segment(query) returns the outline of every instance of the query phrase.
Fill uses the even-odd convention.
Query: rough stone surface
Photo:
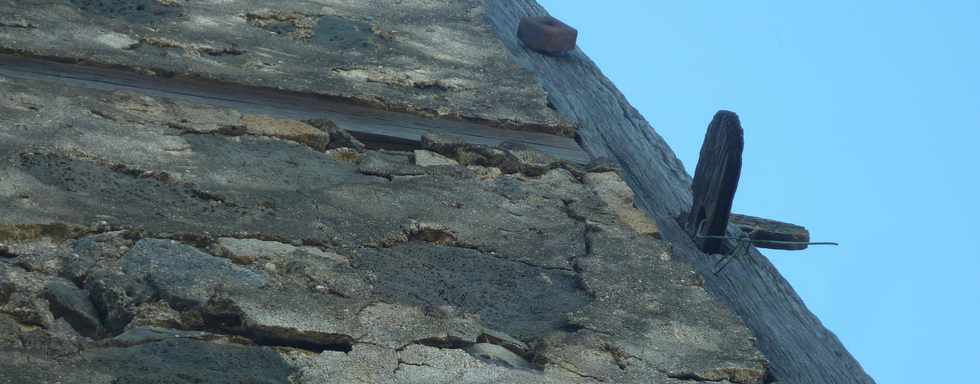
[[[154,327],[161,328],[182,329],[194,326],[193,321],[199,319],[188,318],[186,320],[182,314],[170,306],[168,302],[164,301],[153,301],[140,304],[133,309],[133,318],[126,326],[126,330],[142,327]]]
[[[91,337],[97,337],[101,331],[101,323],[95,308],[90,299],[88,293],[67,282],[53,279],[45,288],[44,297],[48,300],[50,309],[56,318],[63,318],[80,334]]]
[[[520,339],[530,338],[548,333],[564,324],[563,314],[572,312],[590,301],[586,293],[578,289],[579,279],[570,271],[530,266],[526,264],[496,257],[470,249],[409,243],[404,245],[378,251],[366,249],[355,258],[358,268],[373,270],[378,280],[387,282],[377,288],[386,296],[421,306],[453,306],[462,312],[476,314],[488,326]],[[390,259],[402,260],[396,265],[387,264]],[[411,274],[405,275],[404,270],[412,270]]]
[[[618,219],[623,223],[639,233],[653,236],[659,238],[661,233],[655,222],[642,211],[635,206],[633,191],[626,184],[619,175],[613,172],[588,173],[585,178],[586,183],[592,187],[603,201],[614,210]]]
[[[616,174],[595,174],[509,145],[497,148],[429,142],[428,148],[460,163],[420,167],[413,151],[366,150],[345,161],[291,138],[241,134],[216,121],[236,121],[234,112],[213,110],[214,119],[193,118],[197,106],[148,97],[78,90],[56,84],[10,80],[0,83],[0,94],[30,101],[31,109],[0,105],[0,238],[12,256],[0,259],[0,328],[14,336],[0,338],[0,383],[239,382],[282,383],[357,382],[428,383],[667,383],[707,381],[761,384],[768,369],[745,326],[705,291],[692,267],[671,257],[668,244],[622,218],[629,200]],[[52,284],[65,284],[61,295],[44,294]],[[91,333],[92,313],[103,331]],[[64,313],[88,313],[81,322]]]
[[[183,338],[179,338],[141,344],[125,348],[103,348],[86,351],[79,359],[90,369],[96,372],[96,376],[111,377],[112,382],[143,383],[161,382],[192,383],[206,382],[211,383],[240,383],[244,382],[265,383],[287,383],[292,370],[275,350],[210,342]]]
[[[188,76],[285,90],[315,93],[382,107],[431,115],[484,120],[504,127],[537,130],[568,135],[574,132],[547,104],[547,97],[534,77],[513,63],[485,20],[483,0],[454,1],[360,2],[333,0],[279,2],[274,0],[217,2],[142,0],[138,1],[48,0],[31,2],[28,7],[18,0],[0,1],[0,14],[17,21],[0,24],[0,49],[34,55],[130,67],[163,77]]]
[[[437,153],[425,150],[414,150],[414,160],[416,165],[423,166],[459,165],[459,163],[455,160],[448,158]]]
[[[42,297],[44,288],[50,277],[31,273],[5,263],[0,263],[0,314],[6,314],[18,322],[30,326],[51,327],[55,322],[54,316],[50,311],[46,302]]]
[[[177,243],[171,240],[162,240],[144,239],[137,243],[121,260],[121,269],[125,275],[141,280],[145,286],[154,288],[152,295],[179,307],[201,306],[206,302],[217,286],[226,289],[263,288],[266,284],[265,276],[244,268],[238,267],[226,260],[207,254],[187,245]]]
[[[504,347],[498,345],[487,343],[477,343],[466,349],[468,353],[489,362],[503,365],[508,367],[522,369],[530,369],[531,367],[528,361],[520,356]]]
[[[512,142],[504,142],[499,146],[495,148],[465,143],[455,137],[433,134],[422,135],[422,146],[428,150],[442,155],[464,165],[500,168],[503,173],[520,173],[530,176],[539,176],[549,170],[560,166],[561,162],[554,158],[536,151],[524,144]]]
[[[17,322],[17,321],[8,315],[4,314],[0,314],[0,349],[7,350],[21,348],[22,346],[18,336],[21,332],[21,327]]]
[[[117,333],[123,330],[132,320],[136,314],[136,310],[138,306],[150,300],[152,296],[152,287],[147,286],[135,278],[121,273],[103,270],[94,270],[86,277],[85,286],[90,292],[91,298],[103,322],[104,327],[111,333]]]
[[[361,141],[354,137],[348,132],[339,128],[333,121],[325,119],[314,119],[306,121],[306,123],[319,129],[329,134],[330,138],[329,148],[334,149],[346,149],[353,150],[357,152],[362,152],[366,150],[366,146]]]
[[[200,331],[187,331],[170,328],[163,328],[144,326],[136,326],[126,330],[123,333],[109,339],[102,340],[103,344],[110,345],[116,347],[128,347],[162,341],[180,339],[190,339],[208,341],[216,341],[226,343],[232,343],[237,340],[231,337]]]
[[[242,117],[241,122],[244,129],[242,133],[263,136],[277,137],[302,143],[316,150],[322,151],[327,149],[330,143],[330,137],[328,132],[323,131],[303,122],[290,120],[277,119],[265,116],[246,115]]]
[[[527,145],[519,142],[508,141],[500,144],[498,148],[502,149],[517,159],[522,166],[521,173],[531,176],[538,176],[558,166],[559,160],[551,156],[542,153],[533,149]]]

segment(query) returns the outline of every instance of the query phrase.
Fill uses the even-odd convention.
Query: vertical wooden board
[[[702,146],[692,185],[693,203],[686,221],[687,231],[695,236],[695,241],[703,252],[710,254],[723,252],[723,239],[700,236],[720,236],[725,235],[737,186],[741,172],[742,156],[744,145],[743,132],[738,116],[731,111],[718,111],[709,126]]]

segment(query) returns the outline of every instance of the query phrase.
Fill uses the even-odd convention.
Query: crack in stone
[[[122,341],[112,338],[108,338],[97,341],[97,345],[104,347],[133,347],[165,341],[171,339],[191,339],[195,340],[221,344],[234,344],[246,346],[254,346],[259,345],[254,340],[237,335],[210,332],[193,329],[163,328],[149,328],[150,331],[159,334],[159,337],[149,337],[144,340],[134,341]],[[186,334],[191,332],[200,332],[196,335]],[[169,330],[176,331],[169,334],[165,333]]]
[[[580,324],[576,323],[569,323],[568,325],[573,328],[569,333],[574,333],[583,330],[588,331],[599,334],[612,337],[616,335],[612,333]]]
[[[387,235],[378,245],[382,248],[391,248],[397,245],[413,241],[421,241],[437,245],[452,246],[463,248],[471,248],[458,242],[458,238],[456,232],[443,226],[416,222],[412,221],[399,232]]]
[[[123,229],[130,233],[127,238],[133,240],[139,240],[145,238],[151,238],[171,240],[197,248],[209,254],[214,254],[212,247],[216,245],[219,238],[228,238],[240,240],[254,240],[279,243],[296,247],[309,247],[316,248],[322,251],[334,251],[335,244],[330,243],[326,240],[309,238],[300,240],[291,239],[285,236],[253,232],[236,232],[225,234],[214,234],[207,232],[196,233],[190,232],[171,233],[167,232],[147,232],[136,229]]]
[[[23,19],[14,17],[16,18],[9,18],[0,20],[0,27],[12,28],[27,29],[37,29],[38,26]]]
[[[659,368],[655,369],[668,377],[676,380],[698,382],[729,382],[739,384],[743,384],[747,382],[738,379],[737,374],[730,369],[719,369],[718,371],[725,374],[725,377],[709,378],[697,373],[691,372],[673,372]],[[767,379],[764,379],[763,382],[771,382]]]
[[[365,333],[353,339],[353,345],[368,345],[384,349],[390,349],[386,346],[378,343],[367,341],[362,340],[370,335],[369,333]]]
[[[432,368],[437,368],[433,366],[428,364],[422,363],[410,363],[399,358],[397,361],[397,365],[395,369],[393,371],[392,369],[392,374],[396,374],[400,371],[403,366],[425,367]]]
[[[116,117],[112,115],[98,109],[92,108],[93,109],[89,109],[89,112],[96,116],[109,121],[116,122],[118,121]]]
[[[556,363],[555,366],[567,372],[580,377],[604,383],[607,382],[606,379],[581,373],[576,370],[566,366],[572,364],[564,364]]]
[[[583,243],[583,254],[578,256],[572,256],[568,259],[568,263],[572,266],[571,271],[574,272],[578,280],[579,287],[588,294],[594,301],[596,294],[593,290],[589,288],[584,278],[584,272],[578,263],[578,260],[593,256],[593,246],[592,239],[590,235],[600,230],[599,228],[589,222],[587,218],[574,212],[571,206],[575,201],[574,200],[562,199],[562,211],[571,219],[577,222],[582,223],[584,227],[582,231],[581,236]]]
[[[233,47],[215,47],[207,44],[187,43],[163,37],[145,37],[140,40],[139,44],[144,44],[166,49],[181,49],[188,53],[195,52],[199,54],[206,54],[212,56],[226,56],[224,55],[237,56],[246,53],[245,50]]]
[[[658,370],[669,378],[683,381],[706,382],[720,382],[725,381],[724,379],[710,380],[693,373],[687,372],[678,373],[674,372],[674,373],[666,370],[658,369]]]
[[[355,342],[354,337],[346,334],[305,331],[290,328],[274,327],[265,327],[248,324],[239,308],[231,300],[213,297],[205,307],[202,313],[206,329],[237,335],[254,341],[257,345],[275,347],[287,347],[319,353],[326,351],[336,351],[348,353],[352,350]]]
[[[462,248],[469,249],[477,251],[481,253],[481,255],[497,259],[503,261],[522,264],[531,267],[549,271],[575,272],[572,268],[560,267],[553,267],[538,265],[526,260],[514,259],[498,255],[495,251],[482,249],[477,247],[459,247]]]
[[[462,350],[476,343],[468,341],[458,337],[448,335],[443,337],[432,337],[413,341],[400,347],[396,348],[396,352],[401,352],[412,345],[419,345],[442,349],[455,349]]]
[[[493,360],[493,358],[478,350],[473,349],[481,344],[491,344],[502,348],[514,354],[514,356],[524,361],[530,367],[535,367],[529,356],[528,351],[520,351],[516,350],[504,340],[495,338],[487,334],[480,334],[475,342],[452,336],[438,337],[432,337],[413,341],[396,349],[396,352],[402,352],[412,345],[420,345],[438,349],[461,350],[473,357],[482,361]],[[508,362],[503,365],[514,369],[515,366]]]
[[[636,359],[642,361],[639,357],[626,353],[622,348],[608,343],[603,343],[602,350],[606,352],[611,356],[618,367],[622,370],[626,370],[629,365],[627,362],[628,359]]]

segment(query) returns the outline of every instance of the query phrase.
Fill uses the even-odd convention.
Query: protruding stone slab
[[[459,163],[455,160],[444,156],[437,153],[425,150],[414,150],[414,160],[416,165],[423,166],[442,166],[459,165]]]
[[[301,143],[319,151],[323,151],[327,149],[330,142],[330,134],[306,123],[298,121],[285,119],[278,119],[266,116],[252,115],[247,115],[242,117],[241,122],[245,129],[243,133],[263,136],[276,137]]]
[[[810,237],[808,230],[804,227],[797,225],[773,220],[738,214],[731,214],[731,222],[735,225],[753,241],[753,245],[757,247],[763,248],[787,250],[803,250],[807,248]]]
[[[46,287],[43,295],[48,300],[50,309],[55,317],[63,318],[77,331],[84,336],[95,337],[101,332],[101,325],[97,311],[86,292],[77,288],[66,281],[58,280],[52,280]]]
[[[738,116],[733,112],[723,110],[717,113],[710,124],[703,143],[692,186],[693,194],[693,204],[687,218],[686,225],[688,232],[695,235],[694,241],[702,251],[709,254],[723,251],[723,239],[707,238],[702,236],[723,236],[726,231],[741,170],[741,157],[744,145],[743,133]]]
[[[121,260],[122,269],[125,274],[140,279],[155,290],[154,295],[159,297],[178,307],[203,305],[208,299],[215,287],[221,285],[224,289],[259,288],[266,284],[266,278],[260,274],[233,264],[228,260],[210,255],[190,246],[166,240],[145,239],[138,242]]]

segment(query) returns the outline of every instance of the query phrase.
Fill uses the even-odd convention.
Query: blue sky
[[[980,219],[980,51],[980,1],[847,1],[795,2],[773,1],[722,2],[697,0],[666,2],[627,0],[604,2],[539,0],[553,15],[579,29],[579,46],[599,65],[670,144],[692,174],[706,127],[716,109],[730,109],[740,114],[746,137],[743,171],[734,211],[807,225],[814,241],[839,241],[842,247],[813,248],[802,252],[764,251],[828,328],[832,329],[878,383],[962,382],[977,379],[962,375],[980,363],[980,227],[973,219]]]

